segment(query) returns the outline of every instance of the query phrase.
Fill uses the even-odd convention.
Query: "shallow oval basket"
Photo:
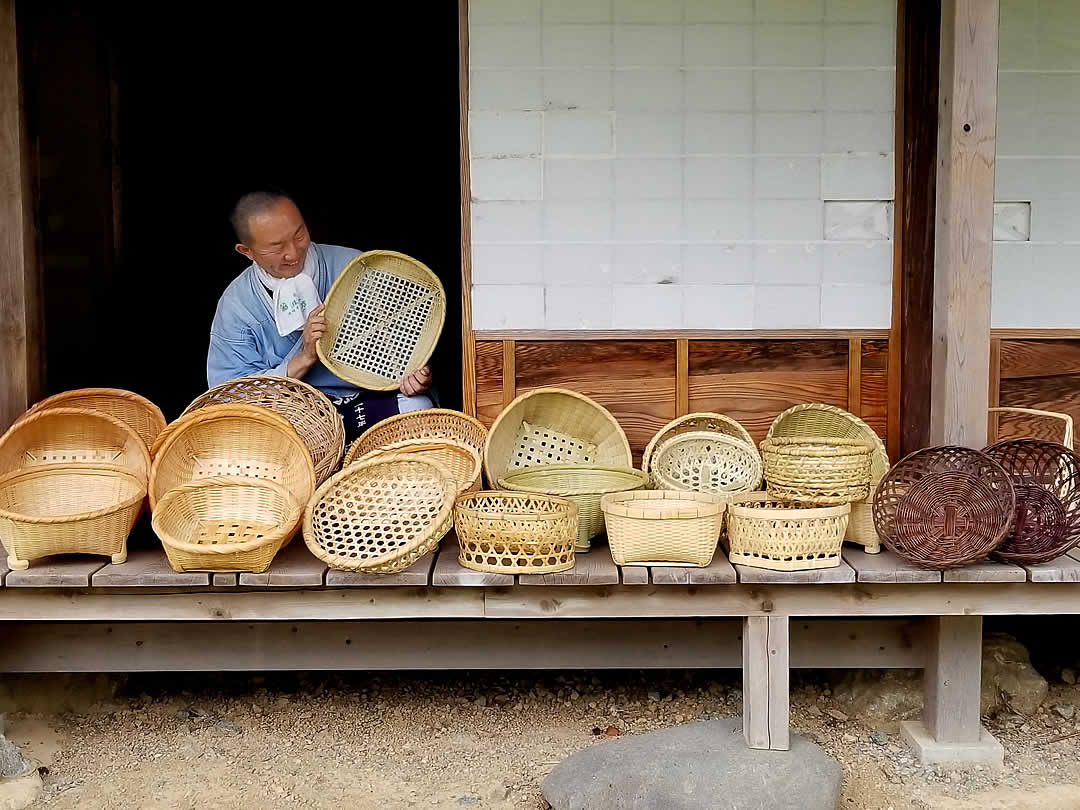
[[[756,449],[742,440],[718,433],[693,431],[679,434],[662,443],[655,452],[651,464],[652,479],[658,488],[715,494],[723,494],[756,490],[760,487],[763,473],[762,460]]]

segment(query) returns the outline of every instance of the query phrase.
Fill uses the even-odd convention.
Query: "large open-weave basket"
[[[725,508],[724,498],[716,495],[698,492],[676,492],[660,490],[637,490],[604,495],[601,499],[601,508],[604,514],[608,543],[613,560],[617,565],[686,565],[704,567],[711,563],[719,540]]]
[[[437,441],[445,439],[470,445],[482,457],[488,432],[482,423],[473,417],[452,409],[432,408],[395,415],[379,422],[367,429],[350,447],[344,464],[349,464],[361,456],[374,450],[387,448],[400,442],[418,439]]]
[[[963,566],[984,559],[998,547],[1008,534],[1013,518],[1016,500],[1014,488],[1007,472],[985,453],[965,447],[941,446],[916,451],[898,462],[879,484],[873,500],[873,512],[880,539],[889,549],[918,566],[938,570]]]
[[[446,309],[446,296],[442,283],[427,266],[415,259],[394,251],[378,250],[364,253],[351,261],[341,272],[329,290],[325,303],[328,332],[316,342],[316,350],[322,363],[337,376],[367,390],[396,390],[405,375],[423,367],[431,357],[443,327]]]
[[[873,447],[868,443],[856,439],[809,437],[774,437],[763,440],[761,447],[767,491],[772,499],[798,501],[820,505],[835,505],[862,500],[869,496]]]
[[[134,474],[145,484],[150,473],[150,457],[145,443],[135,430],[119,419],[104,412],[82,408],[50,407],[25,416],[9,428],[0,440],[0,474],[31,466],[59,464],[64,465],[86,464],[97,466],[119,466]]]
[[[540,388],[518,396],[498,415],[489,432],[484,450],[484,471],[490,484],[495,485],[510,470],[551,464],[596,465],[614,467],[632,467],[631,449],[626,434],[610,412],[589,397],[564,388]]]
[[[544,574],[566,570],[574,566],[577,535],[577,507],[571,500],[542,494],[483,491],[458,496],[455,506],[455,527],[459,545],[459,564],[466,568],[484,572],[510,574]]]
[[[737,494],[728,501],[725,520],[726,530],[723,536],[731,563],[780,571],[808,570],[840,566],[842,547],[851,510],[851,504],[824,506],[772,499],[766,492]]]
[[[209,571],[262,572],[268,568],[278,551],[290,541],[299,527],[305,504],[300,503],[282,486],[273,481],[261,479],[209,478],[189,483],[171,490],[162,497],[153,513],[152,526],[162,543],[171,567],[177,571]]]
[[[761,456],[752,445],[726,434],[701,431],[689,431],[672,436],[659,445],[651,460],[651,479],[655,488],[708,493],[715,495],[756,490],[760,488],[763,471]]]
[[[771,424],[766,438],[777,437],[847,438],[870,443],[872,447],[870,493],[866,498],[853,502],[845,540],[864,546],[867,553],[876,553],[880,551],[880,542],[874,523],[871,500],[873,492],[890,467],[890,460],[883,441],[873,428],[860,418],[843,409],[830,405],[817,403],[795,405],[780,413]]]
[[[7,565],[14,570],[27,569],[30,560],[57,554],[85,554],[109,556],[114,563],[125,562],[127,539],[140,514],[146,493],[145,479],[122,465],[74,464],[48,464],[15,470],[0,477],[0,538],[8,554]]]
[[[651,464],[655,451],[667,441],[685,433],[696,432],[715,433],[725,435],[741,441],[751,447],[754,453],[758,453],[756,445],[748,431],[736,420],[723,414],[708,412],[698,412],[676,418],[656,432],[646,446],[642,458],[642,470],[648,474],[652,474]]]
[[[475,447],[447,438],[437,440],[417,439],[395,442],[383,448],[376,449],[356,458],[347,458],[345,466],[395,454],[414,455],[434,460],[445,466],[458,484],[458,494],[478,489],[481,476],[481,458]]]
[[[306,504],[315,489],[315,473],[310,453],[290,423],[283,417],[265,407],[250,405],[213,405],[196,410],[177,420],[153,461],[150,478],[149,496],[151,508],[155,508],[158,500],[170,490],[196,480],[219,477],[265,479],[276,481],[287,489],[298,502]]]
[[[453,524],[453,506],[458,484],[448,470],[436,461],[413,454],[385,456],[345,467],[321,485],[307,506],[304,518],[304,540],[313,554],[335,569],[389,574],[404,570],[435,549]]]
[[[160,408],[145,397],[127,390],[111,388],[82,388],[59,393],[42,400],[29,409],[27,415],[46,409],[59,407],[87,409],[102,412],[119,419],[133,429],[143,440],[148,448],[152,447],[157,436],[166,427],[166,420]]]
[[[632,468],[574,464],[552,464],[512,470],[498,481],[499,487],[505,490],[545,494],[566,498],[574,502],[578,510],[578,532],[577,551],[583,552],[591,549],[591,539],[604,532],[604,515],[600,505],[602,495],[639,489],[647,486],[648,478],[643,472]]]
[[[218,385],[198,397],[185,409],[182,416],[210,405],[225,404],[245,404],[266,407],[287,419],[311,453],[317,483],[321,483],[339,467],[345,447],[345,431],[342,417],[328,398],[321,392],[304,382],[286,377],[257,375],[237,379]],[[153,450],[155,456],[165,436]]]

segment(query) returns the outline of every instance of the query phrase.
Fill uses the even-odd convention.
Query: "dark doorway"
[[[27,46],[26,90],[29,121],[38,152],[38,223],[44,269],[47,392],[97,385],[133,389],[155,400],[170,419],[206,387],[205,366],[209,327],[220,292],[247,262],[234,252],[227,216],[234,199],[255,184],[281,185],[296,196],[316,241],[359,248],[398,250],[422,260],[442,278],[451,304],[434,364],[444,406],[460,407],[460,210],[457,16],[453,3],[415,4],[308,4],[280,11],[268,4],[189,4],[170,8],[65,2],[20,3],[20,34]]]

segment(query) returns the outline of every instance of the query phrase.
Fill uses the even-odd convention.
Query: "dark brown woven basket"
[[[874,496],[873,511],[875,526],[882,541],[890,550],[920,567],[939,570],[963,566],[986,558],[1006,537],[1011,524],[1016,497],[1010,478],[998,463],[980,451],[956,446],[943,446],[914,452],[897,463],[882,480]]]
[[[983,451],[1002,466],[1011,479],[1016,493],[1016,502],[1012,526],[1008,535],[992,556],[1008,562],[1029,565],[1050,561],[1066,553],[1080,542],[1080,456],[1059,443],[1033,439],[1002,440]]]

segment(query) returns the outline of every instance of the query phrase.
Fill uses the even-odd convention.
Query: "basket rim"
[[[351,443],[350,448],[357,446],[368,436],[372,434],[378,429],[382,429],[401,421],[413,421],[429,416],[451,416],[458,417],[462,421],[470,424],[486,437],[488,430],[480,420],[461,411],[447,408],[427,408],[414,411],[395,414],[368,427]],[[482,448],[477,448],[482,453]]]
[[[552,472],[579,472],[587,475],[596,474],[617,475],[640,482],[641,487],[648,484],[648,477],[643,471],[630,467],[599,465],[584,465],[572,464],[554,464],[520,468],[507,472],[498,482],[502,488],[512,491],[529,492],[533,490],[525,485],[517,483],[515,479],[532,475],[542,475]],[[594,487],[559,487],[552,489],[538,490],[548,494],[560,495],[569,494],[579,495],[612,493],[624,491],[626,486],[620,485],[616,486]]]
[[[457,496],[454,507],[455,511],[482,519],[496,520],[505,519],[527,519],[539,522],[545,522],[566,519],[568,511],[573,516],[577,511],[577,506],[572,500],[554,495],[521,491],[499,490],[480,490],[482,491],[464,492]],[[496,512],[483,511],[464,502],[482,498],[494,499],[535,500],[545,501],[558,508],[558,511],[547,512],[504,510]]]
[[[46,464],[16,469],[0,476],[0,488],[10,484],[16,479],[50,475],[62,472],[85,474],[106,474],[133,480],[136,485],[136,494],[109,506],[95,510],[58,517],[43,517],[33,516],[0,507],[0,518],[4,518],[25,524],[50,525],[79,522],[105,516],[121,511],[137,504],[145,498],[147,493],[147,486],[139,476],[123,465],[107,464]]]
[[[482,467],[482,461],[479,452],[471,445],[461,440],[447,437],[404,439],[396,442],[392,442],[382,447],[373,449],[349,461],[349,454],[346,454],[343,465],[348,466],[382,455],[400,452],[406,455],[426,449],[435,449],[441,447],[446,447],[459,450],[472,457],[478,476]],[[356,441],[350,448],[349,453],[358,446]]]
[[[152,514],[152,528],[162,543],[181,551],[217,555],[223,555],[254,550],[280,541],[294,531],[304,507],[285,487],[269,479],[252,479],[229,477],[211,477],[187,483],[171,490],[162,496]],[[238,487],[273,490],[276,496],[282,498],[288,507],[289,518],[282,527],[260,539],[231,543],[204,545],[175,539],[172,535],[161,530],[159,520],[176,501],[199,490],[229,488]]]
[[[429,281],[436,285],[444,305],[440,308],[436,338],[426,350],[416,356],[414,363],[407,373],[418,370],[430,361],[445,325],[447,298],[445,288],[438,276],[423,262],[416,258],[401,252],[390,250],[370,250],[359,254],[349,261],[338,274],[324,298],[324,306],[327,306],[335,294],[345,287],[358,265],[365,268],[362,272],[366,273],[374,269],[367,265],[367,261],[377,256],[389,256],[404,260],[425,272]],[[392,391],[399,387],[400,381],[387,382],[385,378],[368,373],[362,375],[328,358],[323,346],[329,337],[329,333],[316,341],[316,352],[321,362],[334,374],[351,383],[367,390],[380,391]]]
[[[762,453],[771,452],[784,455],[813,455],[819,457],[846,456],[872,456],[874,448],[871,443],[856,439],[832,437],[768,437],[761,442]]]
[[[160,407],[148,398],[136,392],[126,389],[103,387],[86,387],[59,392],[44,398],[33,405],[19,418],[47,409],[53,409],[57,407],[56,403],[79,397],[114,397],[118,399],[133,401],[143,407],[151,414],[159,432],[167,425],[167,421]]]
[[[762,498],[748,499],[740,503],[727,503],[728,512],[736,517],[749,518],[772,519],[779,513],[798,519],[809,519],[841,517],[850,514],[852,504],[848,503],[830,506],[796,506],[776,508],[772,508],[757,506],[743,506],[742,503],[759,503],[763,502],[796,503],[780,501],[766,496]]]
[[[169,424],[160,432],[151,449],[151,455],[154,460],[162,453],[166,445],[177,431],[183,429],[200,414],[212,413],[221,418],[244,415],[264,417],[268,420],[278,420],[279,427],[283,423],[296,432],[290,421],[266,405],[247,403],[221,403],[206,406],[190,411],[186,411]],[[227,409],[236,409],[231,414]],[[258,409],[257,413],[250,409]]]
[[[642,469],[648,473],[653,454],[657,452],[660,445],[675,437],[669,437],[666,435],[683,423],[696,419],[712,419],[732,426],[740,431],[740,436],[730,438],[738,438],[750,445],[754,452],[758,451],[748,430],[734,418],[718,412],[705,412],[690,413],[672,420],[658,430],[652,437],[644,449],[642,459]],[[714,431],[702,430],[704,431],[692,431],[712,434],[729,435]]]
[[[687,519],[716,517],[725,511],[727,504],[725,499],[713,494],[693,491],[646,489],[605,494],[601,499],[601,508],[604,513],[626,518],[648,520]],[[666,501],[686,501],[697,502],[698,506],[670,507],[674,513],[660,514],[637,507],[633,504],[644,502],[661,506]]]

